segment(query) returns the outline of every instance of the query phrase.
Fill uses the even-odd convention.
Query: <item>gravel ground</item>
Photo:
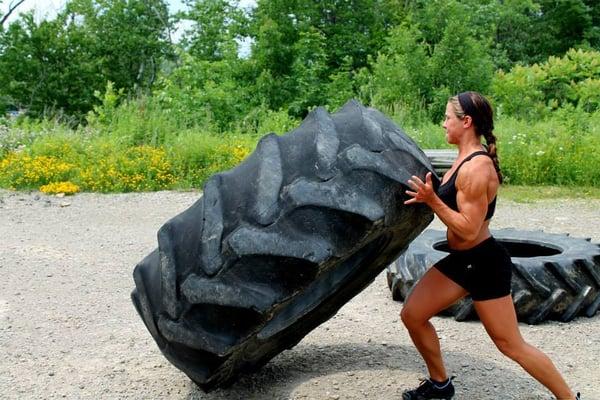
[[[402,304],[392,301],[383,273],[363,292],[342,308],[336,316],[316,329],[294,348],[279,355],[254,375],[244,376],[230,388],[205,394],[163,357],[132,306],[129,295],[133,287],[132,267],[156,246],[156,232],[165,221],[191,205],[200,195],[193,192],[167,192],[113,195],[82,194],[63,198],[38,194],[0,191],[0,399],[68,398],[73,399],[260,399],[399,399],[402,391],[417,384],[426,372],[398,317]],[[447,318],[435,318],[449,369],[456,377],[457,399],[551,399],[549,393],[496,350],[478,322],[459,323]],[[592,318],[579,318],[567,324],[553,322],[535,326],[521,325],[522,333],[528,341],[544,350],[554,361],[572,386],[582,392],[584,399],[600,400],[600,314]],[[493,226],[566,232],[600,242],[600,200],[554,200],[523,204],[500,200]],[[432,226],[442,228],[436,220]]]

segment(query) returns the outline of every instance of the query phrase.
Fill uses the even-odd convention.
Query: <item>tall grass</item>
[[[98,110],[89,119],[89,125],[73,128],[58,121],[11,120],[0,123],[0,187],[20,189],[43,189],[50,192],[74,187],[84,191],[113,192],[154,190],[201,187],[205,180],[214,173],[231,168],[243,160],[254,148],[259,138],[268,132],[285,133],[299,125],[300,121],[289,117],[285,111],[273,111],[259,106],[225,133],[207,118],[198,123],[178,119],[150,98],[126,101],[120,106],[110,105]],[[600,112],[590,113],[571,107],[563,107],[541,121],[527,121],[500,115],[496,122],[500,161],[507,183],[517,185],[558,185],[600,187]],[[422,148],[446,148],[445,135],[441,125],[430,122],[425,114],[399,106],[382,109]]]
[[[559,185],[600,187],[600,112],[589,114],[573,108],[565,108],[555,112],[552,117],[541,121],[530,122],[511,118],[501,118],[497,125],[497,131],[502,167],[508,183],[523,185]]]
[[[76,191],[117,192],[157,190],[180,188],[198,188],[214,173],[229,169],[238,164],[253,150],[260,137],[269,132],[283,133],[290,130],[299,123],[282,111],[274,111],[258,108],[227,132],[222,132],[207,118],[197,125],[191,121],[182,121],[174,117],[169,110],[162,109],[152,98],[142,98],[126,102],[118,107],[111,102],[96,109],[96,113],[90,116],[88,125],[72,128],[59,121],[35,121],[27,119],[6,121],[0,125],[0,187],[19,189],[43,189],[49,192],[76,187]]]

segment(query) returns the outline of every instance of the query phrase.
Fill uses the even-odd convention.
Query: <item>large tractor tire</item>
[[[552,234],[539,231],[526,231],[511,229],[492,230],[492,235],[507,248],[513,262],[512,295],[519,320],[531,324],[537,324],[550,319],[566,322],[583,315],[590,317],[594,316],[600,307],[600,244],[592,244],[589,239],[574,238],[564,234]],[[445,232],[436,230],[427,230],[410,244],[409,248],[393,263],[387,268],[387,280],[394,300],[404,300],[418,279],[433,265],[448,254],[447,240]],[[453,316],[459,321],[477,318],[471,298],[467,297],[445,310],[444,314]]]
[[[431,211],[424,205],[404,206],[406,182],[413,174],[422,177],[433,169],[424,153],[391,121],[378,111],[352,101],[331,116],[322,107],[312,111],[298,128],[283,136],[269,134],[261,139],[255,151],[236,168],[213,176],[205,184],[202,197],[187,210],[167,222],[158,232],[158,248],[138,264],[134,271],[135,289],[132,294],[133,303],[165,357],[206,391],[232,383],[240,372],[253,371],[284,350],[296,345],[306,334],[331,317],[347,302],[364,288],[418,236],[433,219]]]

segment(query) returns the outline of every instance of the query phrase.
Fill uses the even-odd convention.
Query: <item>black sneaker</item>
[[[578,391],[576,395],[576,400],[581,400],[580,394]]]
[[[452,381],[455,377],[451,377],[445,385],[441,388],[439,388],[429,379],[422,380],[420,384],[416,389],[405,391],[402,396],[402,400],[420,400],[437,399],[450,400],[454,396],[455,392]]]

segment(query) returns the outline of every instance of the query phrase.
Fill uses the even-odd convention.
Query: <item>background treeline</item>
[[[489,96],[495,105],[502,164],[509,183],[600,185],[600,2],[593,0],[337,0],[317,1],[259,0],[252,9],[241,9],[235,0],[186,0],[187,11],[170,15],[165,0],[70,0],[55,19],[38,22],[27,12],[0,30],[0,114],[19,114],[3,120],[0,130],[0,186],[58,191],[80,190],[119,191],[198,186],[212,173],[233,166],[252,150],[258,137],[270,131],[289,132],[314,106],[324,105],[332,112],[352,97],[380,109],[397,121],[423,147],[445,147],[439,123],[448,97],[462,90],[478,90]],[[188,28],[176,44],[173,39],[178,21],[186,20]]]

